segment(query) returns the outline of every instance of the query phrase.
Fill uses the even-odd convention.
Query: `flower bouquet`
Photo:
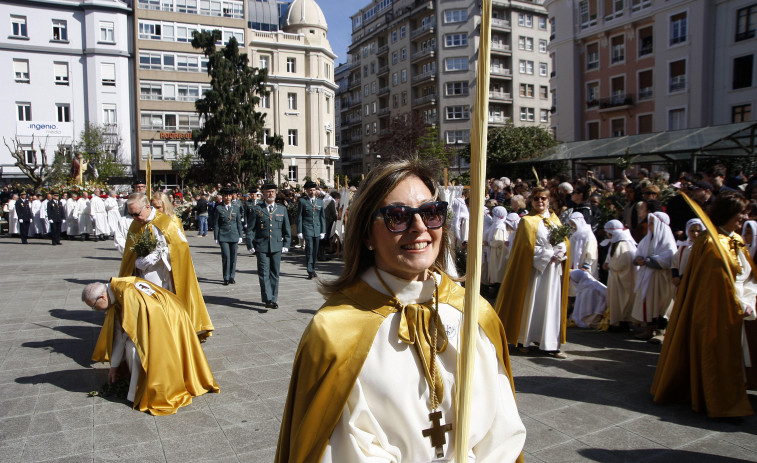
[[[151,254],[158,246],[158,240],[153,234],[149,225],[141,234],[137,235],[130,233],[129,237],[134,243],[130,249],[133,252],[139,257],[145,257]]]
[[[552,246],[555,246],[564,241],[567,240],[574,231],[570,225],[564,224],[557,226],[550,222],[552,225],[549,232],[549,241]]]

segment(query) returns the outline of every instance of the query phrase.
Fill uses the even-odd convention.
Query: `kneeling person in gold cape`
[[[117,368],[124,359],[127,363],[132,375],[127,399],[133,402],[133,408],[156,415],[167,415],[175,413],[179,407],[188,405],[194,397],[209,392],[220,392],[182,301],[175,294],[145,280],[135,277],[112,278],[109,285],[97,282],[87,285],[82,292],[82,301],[94,310],[106,310],[106,316],[92,357],[93,361],[101,362],[110,361],[109,382],[114,382]]]

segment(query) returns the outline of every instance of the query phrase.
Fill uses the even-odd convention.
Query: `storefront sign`
[[[192,133],[190,132],[179,133],[173,132],[160,132],[160,140],[192,140]]]
[[[73,128],[71,122],[43,121],[17,121],[16,135],[21,136],[33,136],[37,138],[50,136],[55,137],[73,137]]]

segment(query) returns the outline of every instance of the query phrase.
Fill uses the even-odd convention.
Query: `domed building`
[[[286,180],[293,184],[303,184],[306,176],[312,179],[322,179],[329,185],[333,185],[334,167],[339,158],[335,137],[335,112],[334,105],[337,86],[334,81],[334,62],[336,55],[332,52],[327,36],[328,27],[322,10],[314,0],[295,0],[291,3],[248,1],[248,55],[253,66],[268,69],[268,81],[271,92],[269,97],[262,100],[258,110],[266,114],[267,133],[280,134],[284,139],[284,170],[274,175],[273,180],[278,184]]]

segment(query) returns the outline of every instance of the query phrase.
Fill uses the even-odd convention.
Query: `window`
[[[616,119],[611,119],[611,127],[612,137],[621,137],[626,135],[625,126],[625,118],[620,118]]]
[[[291,164],[288,168],[288,181],[291,182],[296,182],[298,181],[297,172],[297,166],[291,166]]]
[[[468,71],[468,57],[459,57],[457,58],[445,58],[445,71]]]
[[[31,103],[27,102],[16,102],[17,110],[17,121],[30,121],[32,116],[31,115]]]
[[[259,69],[268,69],[269,67],[269,57],[267,56],[260,56],[259,59]]]
[[[287,58],[286,62],[286,66],[287,72],[291,73],[295,73],[296,71],[296,59],[294,58]]]
[[[115,86],[116,84],[115,63],[101,63],[101,77],[103,86]]]
[[[26,164],[36,164],[36,151],[32,149],[23,149],[24,156]]]
[[[647,100],[653,98],[654,94],[653,89],[654,82],[653,81],[653,70],[649,70],[643,71],[638,73],[638,100]]]
[[[447,144],[466,144],[470,142],[470,130],[452,130],[450,131],[446,131],[445,136]]]
[[[587,109],[595,108],[599,106],[599,91],[600,89],[599,82],[592,82],[586,84],[586,99]]]
[[[579,3],[579,21],[581,29],[585,29],[589,27],[593,26],[597,24],[597,4],[598,0],[584,0]]]
[[[652,2],[651,0],[631,0],[631,11],[634,12],[650,7]]]
[[[397,108],[399,105],[399,95],[395,94],[392,96],[392,100],[393,104],[392,103],[393,108]]]
[[[736,27],[735,41],[739,41],[749,39],[755,37],[755,30],[757,26],[757,4],[737,10]]]
[[[405,38],[407,34],[407,28],[406,26],[402,26],[400,29],[400,38]]]
[[[398,72],[397,74],[396,72],[392,74],[392,85],[394,86],[398,85]]]
[[[374,115],[377,111],[377,104],[376,102],[372,102],[371,105],[371,111]]]
[[[539,75],[542,76],[547,76],[548,74],[548,64],[543,62],[540,62],[539,65]]]
[[[618,76],[613,78],[612,77],[610,82],[611,88],[611,106],[619,106],[628,104],[626,99],[625,76]]]
[[[401,97],[401,104],[403,105],[407,105],[408,101],[408,97],[407,92],[402,92]]]
[[[747,122],[751,121],[751,104],[732,106],[732,123],[743,122]]]
[[[370,113],[370,106],[369,104],[365,104],[364,109],[364,115],[368,116]]]
[[[653,29],[651,26],[638,30],[639,41],[638,46],[639,47],[638,56],[640,57],[652,54],[653,52]]]
[[[687,128],[686,117],[686,112],[684,108],[674,109],[668,111],[668,130],[681,130]]]
[[[670,21],[670,46],[685,42],[687,39],[687,12],[683,12],[678,14],[671,16]]]
[[[370,86],[366,84],[365,86],[364,84],[364,93],[363,91],[364,96],[369,96],[370,92]]]
[[[159,100],[163,99],[162,92],[162,85],[159,83],[144,82],[140,82],[140,100]]]
[[[669,84],[669,92],[677,92],[686,90],[687,83],[686,80],[686,59],[669,63],[669,73],[670,77]]]
[[[297,94],[295,93],[288,93],[287,95],[288,109],[291,110],[297,110]]]
[[[554,17],[549,19],[550,27],[550,40],[554,40],[555,39],[556,29],[556,24],[555,19]]]
[[[533,61],[525,60],[520,60],[519,63],[519,72],[522,74],[533,74],[534,72],[534,63]]]
[[[586,50],[586,71],[597,69],[599,68],[599,44],[595,42],[587,45]]]
[[[535,109],[530,107],[521,107],[520,110],[520,120],[523,121],[528,121],[533,122],[535,119]]]
[[[331,97],[327,96],[325,98],[325,106],[326,114],[331,114]]]
[[[623,35],[619,35],[611,38],[611,64],[621,63],[625,61],[625,43]]]
[[[456,47],[467,46],[468,43],[467,34],[464,33],[460,34],[449,34],[445,35],[445,47],[449,48],[452,47]]]
[[[114,22],[109,22],[101,21],[99,27],[100,34],[99,37],[99,42],[106,42],[111,43],[115,42],[114,35]]]
[[[262,108],[269,109],[270,107],[270,96],[271,95],[268,94],[260,96],[259,105],[259,107]]]
[[[733,89],[736,89],[752,87],[753,83],[753,67],[754,55],[743,56],[735,58],[733,62]]]
[[[638,134],[653,133],[653,114],[648,114],[646,115],[638,115]]]
[[[103,104],[102,108],[103,120],[103,124],[112,125],[116,124],[116,105],[112,104]]]
[[[288,145],[291,146],[297,146],[297,130],[295,129],[289,129],[288,132]]]
[[[398,37],[398,32],[397,30],[393,30],[391,34],[391,39],[392,43],[395,43],[397,41]]]
[[[460,105],[458,106],[450,106],[446,107],[446,120],[466,120],[470,118],[469,107],[464,105]]]
[[[68,41],[67,28],[67,21],[63,20],[59,20],[53,19],[52,22],[52,28],[53,32],[52,41],[61,41],[66,42]]]
[[[542,30],[547,30],[547,18],[542,16],[538,18],[538,28]]]
[[[545,40],[539,40],[539,52],[542,53],[547,53],[547,41]]]
[[[586,138],[588,140],[598,139],[599,137],[599,122],[594,121],[596,122],[591,122],[587,123],[586,127],[587,131]]]
[[[533,49],[533,38],[529,37],[520,36],[518,42],[518,46],[520,50],[532,51]]]
[[[519,85],[520,91],[520,96],[522,97],[533,98],[534,96],[534,85],[530,84],[525,84],[523,83]]]
[[[28,38],[26,16],[19,16],[11,15],[11,27],[12,25],[11,33],[11,37],[16,38]]]
[[[453,96],[468,95],[469,91],[469,83],[466,81],[460,81],[456,82],[447,82],[445,85],[445,92],[446,96]]]
[[[604,0],[605,21],[611,20],[622,16],[624,7],[624,0]]]
[[[466,22],[468,17],[468,13],[466,9],[456,9],[452,10],[445,10],[444,22],[447,23]]]
[[[394,51],[392,55],[392,64],[397,64],[399,60],[399,56],[398,52]]]
[[[57,121],[59,122],[70,122],[70,104],[56,103]]]
[[[543,123],[547,123],[548,121],[548,110],[544,109],[540,109],[540,122]]]
[[[375,94],[377,90],[377,84],[376,82],[372,82],[371,85],[371,94]]]
[[[365,135],[370,135],[370,123],[367,123],[365,126]]]
[[[14,71],[15,81],[21,83],[30,83],[29,66],[29,61],[25,59],[13,59],[13,67]]]
[[[533,14],[519,13],[518,20],[518,25],[524,27],[533,27]]]
[[[54,62],[54,77],[56,85],[69,85],[69,76],[68,63],[62,62]]]
[[[547,99],[548,97],[548,87],[546,86],[540,86],[540,91],[539,95],[541,99]]]
[[[400,60],[406,60],[407,58],[407,48],[403,47],[400,51]]]
[[[401,72],[401,82],[407,82],[407,71],[406,69],[402,69]]]

